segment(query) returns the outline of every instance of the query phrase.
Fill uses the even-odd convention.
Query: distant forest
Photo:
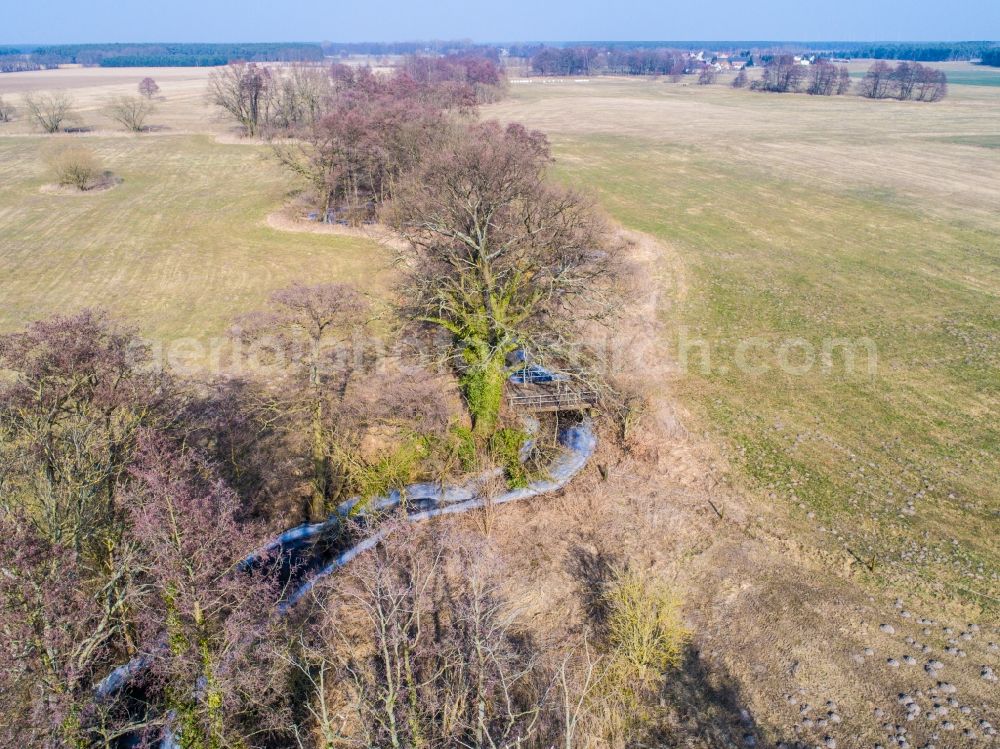
[[[374,56],[393,55],[437,54],[444,55],[473,55],[498,60],[500,53],[500,46],[489,44],[475,44],[468,41],[439,41],[396,42],[386,43],[379,42],[345,43],[323,42],[321,46],[326,56],[370,55]]]
[[[224,65],[237,60],[258,62],[273,61],[303,61],[324,59],[320,44],[306,43],[198,44],[194,43],[162,44],[142,44],[116,43],[112,44],[83,44],[0,48],[0,72],[39,69],[65,64],[79,64],[106,67],[187,67]]]

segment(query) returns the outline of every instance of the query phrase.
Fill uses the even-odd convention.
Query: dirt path
[[[383,225],[376,224],[357,227],[311,221],[296,217],[290,209],[286,208],[269,214],[265,220],[266,225],[275,230],[301,233],[324,234],[370,240],[396,251],[406,248],[406,243],[404,239]]]

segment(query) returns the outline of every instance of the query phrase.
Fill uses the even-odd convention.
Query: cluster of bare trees
[[[424,86],[435,86],[454,89],[456,98],[469,98],[470,92],[477,103],[487,103],[495,100],[502,94],[505,84],[503,72],[493,59],[484,56],[458,55],[443,57],[435,57],[411,55],[403,63],[402,68],[411,79]]]
[[[327,68],[304,66],[272,68],[251,64],[235,64],[213,74],[210,85],[212,100],[239,123],[247,135],[283,136],[274,140],[274,149],[279,161],[306,181],[311,191],[309,197],[319,217],[326,222],[359,223],[372,220],[378,207],[388,199],[402,174],[412,169],[426,151],[445,137],[449,127],[448,112],[470,113],[477,103],[495,98],[505,83],[495,63],[485,58],[465,57],[434,58],[410,57],[392,75],[378,75],[370,69],[337,64]]]
[[[585,46],[542,47],[531,58],[532,72],[541,75],[595,75],[605,73],[619,75],[668,75],[676,79],[692,69],[691,55],[683,51],[671,49],[648,49],[644,48],[626,49],[615,47],[608,49]]]
[[[454,101],[453,91],[419,84],[409,77],[380,78],[366,68],[358,70],[337,65],[332,72],[332,86],[323,113],[314,121],[298,129],[296,140],[274,144],[275,152],[280,161],[308,182],[315,205],[324,221],[359,223],[372,218],[378,205],[388,199],[403,173],[419,162],[423,154],[442,138],[447,130],[446,107],[468,104],[467,98],[461,95]]]
[[[489,439],[496,427],[509,357],[519,349],[568,351],[575,321],[592,320],[611,309],[616,281],[617,248],[595,206],[582,195],[552,185],[544,178],[550,155],[545,136],[517,125],[468,122],[468,98],[405,74],[380,79],[369,70],[334,67],[330,112],[301,132],[297,142],[276,144],[278,159],[307,180],[324,219],[348,222],[381,218],[409,241],[400,266],[406,268],[404,318],[449,336],[476,436]]]
[[[13,374],[0,385],[0,594],[4,639],[0,654],[0,743],[6,746],[109,747],[125,736],[155,742],[166,734],[186,747],[478,746],[586,745],[595,741],[624,742],[639,729],[667,671],[678,663],[687,638],[676,601],[652,580],[620,570],[602,587],[603,623],[552,644],[536,640],[509,595],[503,565],[482,536],[404,526],[383,546],[319,588],[287,619],[273,615],[282,593],[283,568],[266,561],[249,569],[239,564],[268,535],[264,522],[291,523],[273,504],[312,471],[309,491],[335,501],[338,483],[352,481],[344,453],[359,452],[357,434],[397,424],[397,436],[417,432],[444,446],[451,418],[436,386],[421,390],[412,370],[394,379],[390,372],[373,384],[339,356],[344,335],[367,318],[366,304],[347,286],[292,287],[275,295],[268,309],[239,320],[240,335],[264,343],[276,356],[304,347],[281,381],[189,385],[150,366],[149,351],[131,330],[94,311],[33,324],[24,331],[0,337],[0,367]]]
[[[773,58],[763,66],[760,78],[751,83],[750,88],[754,90],[779,93],[798,92],[807,76],[808,69],[797,61],[790,55],[781,55]]]
[[[295,439],[319,420],[325,433],[334,418],[345,428],[379,416],[362,397],[336,414],[315,411],[314,400],[334,352],[319,346],[288,373],[282,398],[250,383],[235,390],[222,383],[199,396],[177,379],[150,367],[149,351],[134,334],[100,313],[87,312],[33,324],[24,331],[0,337],[0,367],[13,375],[0,384],[0,599],[5,643],[0,652],[0,742],[5,746],[105,746],[124,733],[179,731],[185,746],[260,746],[253,738],[274,726],[287,730],[285,673],[276,660],[288,635],[278,636],[273,610],[280,594],[276,572],[267,565],[241,572],[233,566],[261,543],[266,529],[253,518],[268,518],[273,487],[256,479],[266,470],[287,482],[276,493],[290,493],[314,456],[309,439]],[[294,287],[277,296],[272,310],[246,322],[274,332],[273,347],[316,343],[329,327],[341,334],[349,319],[364,319],[357,297],[349,289]],[[116,664],[142,657],[141,696],[100,685]],[[424,392],[410,406],[386,405],[398,420],[434,400]],[[274,518],[272,522],[291,525],[297,514]]]
[[[809,65],[804,65],[790,55],[775,56],[763,66],[760,78],[750,83],[750,88],[754,90],[781,93],[805,92],[814,95],[843,95],[849,92],[851,84],[847,66],[837,66],[825,60],[819,60]],[[741,87],[747,84],[745,76],[739,86],[734,82],[734,87]]]
[[[605,68],[607,64],[607,54],[597,48],[585,47],[544,47],[532,56],[531,61],[532,70],[535,74],[544,75],[592,75]]]
[[[911,100],[927,102],[939,101],[947,95],[947,78],[945,72],[914,62],[900,62],[894,67],[881,60],[873,64],[859,84],[858,93],[863,97],[875,99],[897,99],[902,101]]]
[[[851,84],[849,72],[846,66],[837,66],[825,60],[819,60],[810,65],[806,93],[813,95],[844,95],[850,92]]]
[[[302,639],[302,657],[296,664],[313,688],[308,714],[330,747],[354,739],[367,746],[573,747],[602,745],[623,747],[640,735],[665,673],[680,663],[688,638],[677,600],[659,583],[625,568],[602,570],[604,581],[592,602],[600,619],[556,643],[540,643],[519,616],[504,580],[505,564],[482,538],[451,531],[420,532],[405,528],[393,544],[349,570],[318,598],[311,640]]]
[[[57,133],[68,125],[78,123],[80,119],[71,96],[64,91],[46,92],[27,92],[22,97],[24,109],[30,121],[43,132],[50,134]],[[160,89],[152,78],[147,78],[139,83],[139,95],[121,95],[110,98],[103,108],[104,115],[128,131],[137,133],[145,131],[148,118],[156,110],[151,100]],[[9,121],[16,111],[13,106],[4,104],[0,98],[0,122]]]
[[[346,95],[374,97],[391,93],[435,102],[442,107],[473,106],[478,102],[495,99],[504,83],[498,66],[490,59],[473,57],[430,58],[415,56],[409,58],[390,76],[380,77],[367,68],[358,70],[341,64],[325,67],[307,64],[272,66],[253,63],[235,63],[213,73],[210,78],[209,97],[214,104],[239,124],[245,134],[251,137],[297,134],[318,122],[324,114],[336,111]]]
[[[943,99],[947,92],[947,79],[944,72],[918,63],[903,61],[894,66],[880,59],[872,65],[857,87],[856,93],[865,98],[909,100],[931,102]],[[838,66],[821,59],[807,66],[801,64],[791,56],[776,56],[764,65],[760,78],[750,83],[752,90],[775,92],[804,92],[815,95],[843,95],[851,92],[852,85],[847,66]],[[738,88],[747,85],[746,77],[738,78],[732,85]]]
[[[256,134],[279,123],[298,138],[276,146],[282,161],[307,178],[324,205],[365,204],[403,237],[397,326],[439,339],[454,375],[430,375],[415,359],[381,359],[377,373],[359,340],[373,313],[367,300],[350,286],[297,284],[274,293],[265,308],[237,319],[232,332],[267,374],[193,384],[156,368],[137,334],[96,311],[51,319],[0,338],[0,459],[0,603],[7,646],[0,653],[0,745],[108,747],[124,736],[152,742],[165,735],[192,749],[231,747],[443,746],[514,747],[627,743],[687,641],[675,601],[649,580],[619,570],[603,589],[604,623],[556,644],[535,642],[503,585],[502,566],[482,539],[403,531],[321,590],[321,597],[285,618],[273,615],[290,574],[288,559],[241,564],[269,533],[302,519],[321,520],[347,496],[366,498],[417,480],[436,480],[481,467],[500,429],[503,386],[522,349],[573,358],[581,328],[609,315],[619,296],[619,246],[590,199],[547,180],[550,148],[542,132],[471,118],[479,86],[496,86],[481,63],[410,61],[409,72],[382,78],[365,69],[290,68],[278,76],[261,66],[236,65],[216,74],[213,83]],[[366,529],[344,525],[345,539]],[[516,461],[523,437],[509,443]]]

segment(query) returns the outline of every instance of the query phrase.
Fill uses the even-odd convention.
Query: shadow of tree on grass
[[[637,747],[734,747],[801,746],[796,740],[776,742],[773,731],[759,725],[747,707],[739,681],[724,667],[708,662],[698,650],[696,631],[694,643],[686,647],[680,665],[666,674],[658,696],[658,704],[651,706],[650,718],[642,734],[630,744]],[[589,625],[600,640],[606,635],[607,619],[606,592],[616,570],[625,566],[626,562],[619,554],[601,548],[589,539],[588,547],[577,545],[570,550],[566,568],[578,586],[576,592],[582,603]]]

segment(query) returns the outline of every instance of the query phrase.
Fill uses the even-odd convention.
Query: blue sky
[[[770,40],[975,40],[1000,38],[1000,0],[685,0],[501,0],[489,3],[472,0],[352,0],[159,0],[0,0],[0,43],[34,43],[144,41],[392,41],[426,39],[472,39],[478,41],[573,40],[709,40],[713,39]]]

